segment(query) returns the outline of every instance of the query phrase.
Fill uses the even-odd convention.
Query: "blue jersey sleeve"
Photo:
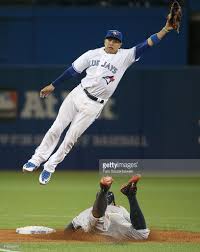
[[[63,72],[57,79],[52,82],[53,86],[55,87],[59,85],[61,85],[59,84],[65,80],[69,79],[73,77],[75,77],[81,74],[77,72],[76,72],[74,68],[72,66],[70,67]]]
[[[145,42],[140,43],[137,45],[136,46],[136,54],[135,58],[138,59],[140,58],[145,51],[149,48],[151,47],[149,46],[147,40],[143,41]]]

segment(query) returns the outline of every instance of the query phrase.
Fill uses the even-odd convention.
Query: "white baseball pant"
[[[70,151],[73,146],[77,140],[81,135],[95,120],[100,114],[105,104],[100,103],[92,100],[86,95],[81,85],[79,85],[73,89],[65,99],[62,104],[60,108],[56,119],[53,124],[44,137],[40,145],[36,149],[34,154],[29,161],[34,163],[35,165],[40,166],[40,164],[48,160],[44,165],[44,169],[52,173],[54,172],[57,165],[62,162],[65,157]],[[52,153],[57,145],[61,135],[64,130],[71,122],[71,125],[67,131],[65,137],[63,141],[55,153],[51,156]]]

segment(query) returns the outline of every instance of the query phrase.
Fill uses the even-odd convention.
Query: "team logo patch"
[[[115,80],[114,76],[104,76],[106,77],[101,77],[106,81],[107,85],[111,82],[113,82]]]

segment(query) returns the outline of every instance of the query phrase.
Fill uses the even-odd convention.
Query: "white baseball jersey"
[[[128,49],[119,49],[116,54],[110,54],[105,52],[104,47],[101,48],[98,48],[93,50],[89,50],[74,61],[72,65],[75,71],[81,73],[86,69],[86,77],[82,79],[81,83],[82,87],[87,89],[91,94],[99,98],[107,100],[113,93],[118,85],[124,73],[131,64],[139,59],[135,59],[136,47]]]
[[[87,209],[82,212],[72,220],[72,223],[75,229],[79,227],[80,227],[86,232],[90,232],[90,231],[98,233],[104,235],[110,236],[114,238],[121,239],[135,239],[139,240],[148,238],[150,231],[149,229],[138,230],[134,229],[131,223],[130,219],[130,215],[126,209],[124,207],[120,206],[108,205],[104,216],[100,218],[95,218],[92,214],[92,207]]]

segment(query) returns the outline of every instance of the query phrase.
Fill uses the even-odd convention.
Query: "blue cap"
[[[113,38],[118,39],[121,43],[122,41],[122,39],[123,37],[121,32],[117,30],[108,30],[106,35],[105,38]]]

